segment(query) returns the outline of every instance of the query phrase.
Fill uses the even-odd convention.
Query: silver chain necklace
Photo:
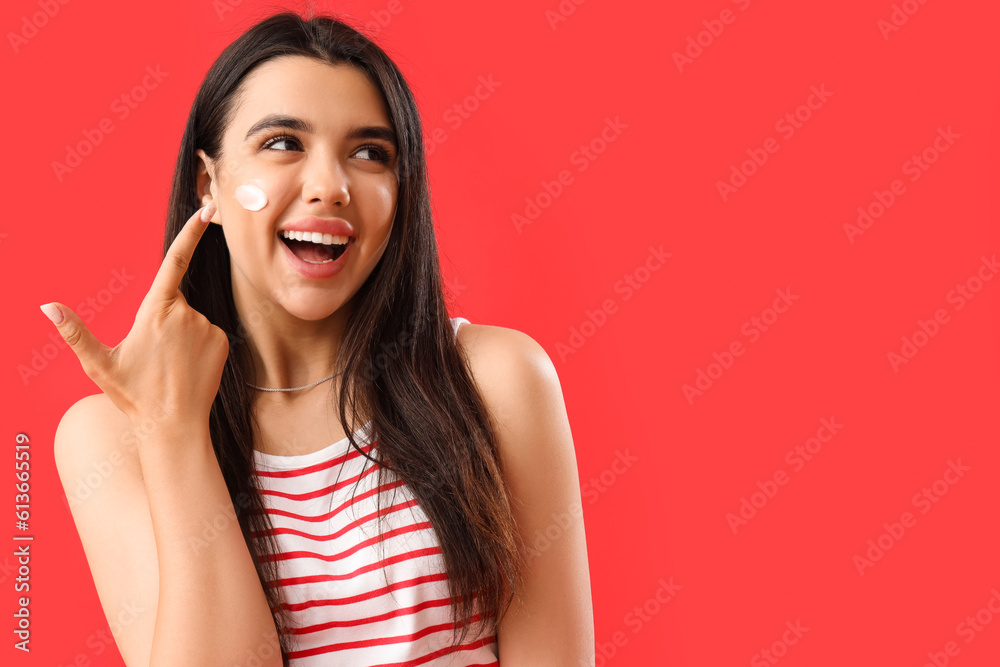
[[[247,382],[244,383],[250,387],[258,390],[267,391],[293,391],[305,389],[312,387],[338,376],[343,371],[338,371],[338,372],[320,380],[304,386],[291,388],[272,388],[260,387]]]

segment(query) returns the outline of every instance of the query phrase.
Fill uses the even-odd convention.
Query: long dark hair
[[[163,253],[199,205],[196,189],[197,148],[216,161],[221,157],[221,139],[230,120],[241,82],[257,66],[278,56],[303,55],[332,65],[347,64],[362,70],[384,96],[399,145],[399,190],[396,217],[383,257],[355,296],[334,367],[342,369],[342,389],[335,405],[352,447],[364,455],[352,433],[370,417],[372,439],[379,451],[379,487],[389,469],[407,484],[436,530],[448,576],[455,647],[474,626],[494,632],[512,600],[524,566],[523,545],[515,529],[510,492],[502,473],[496,432],[466,360],[457,348],[446,309],[432,219],[421,121],[414,98],[400,71],[383,50],[355,28],[330,16],[301,17],[286,11],[260,21],[227,47],[211,67],[195,98],[182,138],[171,192]],[[277,580],[276,545],[254,472],[254,437],[258,427],[247,382],[257,385],[246,339],[233,299],[228,248],[220,226],[210,224],[199,244],[180,288],[188,303],[229,335],[230,352],[210,415],[210,432],[216,454],[246,540],[273,613],[285,665],[290,647],[282,629],[288,626],[279,588],[270,582]],[[348,408],[358,423],[348,424]]]

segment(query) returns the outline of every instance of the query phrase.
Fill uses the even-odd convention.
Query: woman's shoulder
[[[80,398],[66,410],[60,422],[60,426],[67,422],[74,426],[80,426],[79,421],[89,426],[100,424],[102,431],[116,433],[130,429],[131,423],[127,416],[119,409],[105,393],[101,392]]]
[[[134,435],[131,421],[103,392],[81,398],[68,408],[58,424],[53,442],[55,463],[60,474],[65,481],[81,471],[87,470],[97,461],[123,462],[135,458]],[[134,466],[128,465],[124,469],[131,470]]]
[[[494,373],[505,370],[516,371],[556,372],[548,354],[542,346],[529,335],[516,329],[468,322],[460,325],[457,332],[458,346],[475,367]],[[516,368],[510,368],[513,363]]]
[[[471,371],[484,399],[494,414],[501,422],[518,420],[530,412],[557,399],[561,403],[562,396],[557,371],[545,348],[527,334],[517,330],[498,326],[470,323],[460,325],[457,335],[459,349],[468,360]]]

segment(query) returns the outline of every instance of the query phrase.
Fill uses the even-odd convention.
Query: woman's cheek
[[[267,205],[268,197],[263,187],[264,183],[262,179],[249,179],[247,182],[238,186],[235,191],[234,197],[244,209],[251,211],[258,211],[262,209]]]

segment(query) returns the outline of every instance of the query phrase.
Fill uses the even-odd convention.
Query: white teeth
[[[282,237],[301,241],[307,241],[318,244],[332,245],[330,244],[344,245],[348,243],[350,237],[344,236],[338,236],[316,232],[307,232],[283,230]]]

